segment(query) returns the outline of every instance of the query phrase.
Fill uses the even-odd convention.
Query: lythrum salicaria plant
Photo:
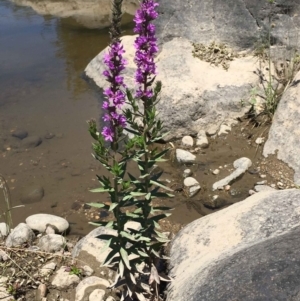
[[[104,120],[107,124],[99,134],[95,121],[89,121],[89,130],[95,141],[93,145],[94,156],[110,173],[111,177],[97,176],[101,187],[92,191],[109,193],[111,204],[92,203],[91,206],[104,209],[113,212],[114,218],[111,222],[93,223],[98,226],[103,226],[115,230],[115,234],[98,236],[102,239],[107,240],[106,249],[111,250],[103,263],[117,269],[116,281],[111,287],[124,286],[121,300],[160,300],[159,293],[159,285],[161,280],[168,281],[168,277],[162,277],[157,268],[161,255],[162,247],[169,241],[160,230],[159,221],[170,214],[165,212],[171,208],[166,207],[154,206],[152,201],[156,198],[170,197],[169,188],[164,186],[160,180],[162,173],[154,173],[157,162],[162,161],[167,150],[160,151],[154,147],[154,143],[161,139],[162,123],[157,117],[156,106],[161,88],[161,82],[155,82],[156,71],[155,56],[158,51],[154,21],[158,15],[156,11],[158,4],[153,0],[143,0],[134,18],[135,24],[134,32],[138,34],[134,46],[136,50],[135,61],[137,68],[135,75],[135,80],[137,87],[135,91],[126,91],[122,74],[126,63],[123,57],[124,51],[120,39],[120,25],[122,0],[114,0],[111,33],[111,42],[108,53],[103,57],[106,68],[103,74],[109,83],[109,88],[104,90],[105,100],[103,106],[105,111]],[[136,162],[139,172],[139,176],[131,175],[126,169],[127,163],[132,160]],[[124,135],[124,128],[134,136],[130,139]],[[127,110],[121,111],[125,100],[127,105]],[[139,227],[127,227],[130,221]],[[106,142],[110,142],[110,148],[106,147]]]

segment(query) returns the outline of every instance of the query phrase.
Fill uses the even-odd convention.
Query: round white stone
[[[29,216],[26,220],[26,223],[32,230],[40,232],[45,232],[48,225],[50,225],[57,231],[55,232],[61,233],[65,231],[69,228],[69,224],[64,218],[49,214],[37,214]]]

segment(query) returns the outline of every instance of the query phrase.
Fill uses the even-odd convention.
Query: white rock
[[[190,136],[185,136],[182,138],[181,145],[184,147],[193,147],[194,143],[193,138]]]
[[[7,261],[9,258],[8,254],[4,251],[0,249],[0,261]],[[0,279],[1,281],[1,277]]]
[[[231,130],[231,127],[224,124],[223,123],[220,127],[218,134],[218,136],[224,136],[228,134]]]
[[[36,300],[40,300],[46,296],[47,292],[47,288],[45,284],[43,283],[41,283],[38,287],[37,292],[37,296]]]
[[[243,157],[242,158],[235,160],[233,164],[234,168],[240,168],[245,170],[245,171],[250,167],[252,166],[252,162],[249,158]]]
[[[0,223],[0,238],[2,237],[6,237],[9,233],[9,228],[7,224],[5,223]]]
[[[251,189],[250,191],[249,189],[249,195],[252,195],[256,193],[257,192]]]
[[[195,179],[191,177],[188,177],[184,179],[184,186],[188,189],[189,197],[191,197],[198,193],[201,188],[201,187],[198,181]]]
[[[39,270],[39,274],[42,276],[46,276],[49,275],[54,271],[56,267],[56,263],[55,262],[51,262],[46,264]]]
[[[80,278],[76,275],[72,274],[71,275],[66,266],[62,266],[55,274],[51,284],[59,289],[65,289],[71,287],[80,282]]]
[[[97,289],[93,291],[90,295],[88,300],[91,301],[103,301],[105,296],[105,290],[101,289]]]
[[[60,235],[56,234],[48,234],[46,235],[41,237],[38,243],[38,247],[43,251],[48,252],[56,252],[64,248],[66,244],[66,241],[64,237]]]
[[[176,157],[178,162],[181,163],[192,163],[196,160],[196,156],[185,150],[180,149],[176,149]]]
[[[108,301],[115,301],[115,299],[111,296],[110,296],[105,300]]]
[[[24,223],[21,223],[15,227],[13,231],[11,232],[7,238],[5,243],[7,247],[19,247],[23,245],[25,243],[31,243],[35,237],[35,236],[33,232],[29,226]]]
[[[255,141],[256,144],[261,145],[263,142],[264,144],[264,138],[262,137],[258,137]]]
[[[263,185],[267,183],[267,181],[265,180],[261,181],[260,181],[255,184],[257,185]]]
[[[90,266],[86,265],[85,265],[82,267],[83,273],[85,276],[91,276],[94,272],[94,271]]]
[[[76,288],[76,290],[75,301],[84,301],[88,300],[90,294],[93,290],[98,289],[106,290],[105,289],[110,286],[110,284],[107,280],[95,276],[91,276],[84,279],[80,282]]]
[[[49,214],[35,214],[30,216],[26,219],[26,221],[27,225],[33,230],[40,232],[45,232],[46,229],[48,225],[51,225],[55,230],[56,228],[56,232],[60,233],[64,232],[69,228],[69,224],[64,218]]]
[[[220,169],[216,169],[211,172],[215,175],[218,175],[220,171],[218,170]]]
[[[207,148],[209,144],[206,134],[206,132],[204,130],[200,130],[197,135],[196,145],[202,148]]]
[[[185,178],[191,176],[192,175],[192,171],[189,169],[185,169],[183,173],[183,177]]]
[[[243,157],[234,161],[233,165],[235,169],[230,175],[221,180],[214,183],[212,189],[214,190],[219,189],[229,184],[234,180],[239,177],[244,173],[246,172],[246,171],[252,164],[251,160],[245,157]]]

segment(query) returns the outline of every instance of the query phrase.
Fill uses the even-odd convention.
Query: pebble
[[[29,149],[30,148],[34,148],[38,146],[42,143],[42,139],[40,137],[36,136],[29,136],[31,137],[27,137],[22,140],[21,145],[25,148]]]
[[[252,195],[256,193],[257,192],[251,189],[250,191],[249,189],[249,195]]]
[[[83,274],[86,276],[91,276],[94,272],[94,271],[90,266],[86,265],[85,264],[82,268]]]
[[[211,172],[215,175],[218,175],[220,171],[219,169],[216,169]]]
[[[19,223],[8,236],[5,242],[5,245],[8,247],[19,247],[26,243],[27,243],[31,244],[35,237],[34,233],[33,232],[28,225],[24,223]]]
[[[195,162],[196,158],[196,156],[189,152],[185,150],[180,149],[176,149],[176,157],[178,162],[181,163],[191,163]]]
[[[56,234],[48,234],[44,236],[43,236],[39,239],[38,246],[42,251],[49,252],[56,252],[64,248],[66,241],[64,237],[60,235]]]
[[[221,124],[218,134],[218,136],[224,136],[228,134],[231,130],[231,127],[224,124],[222,126]]]
[[[192,171],[189,169],[185,169],[183,172],[183,176],[184,178],[188,177],[192,175]]]
[[[44,190],[42,186],[35,184],[34,185],[30,185],[24,188],[21,194],[21,198],[20,199],[23,204],[27,204],[36,203],[42,200],[42,199],[44,195]]]
[[[23,139],[27,137],[28,136],[28,132],[24,130],[18,129],[12,132],[12,136],[18,138],[22,140]]]
[[[189,197],[191,197],[195,195],[200,191],[201,187],[198,181],[195,179],[191,177],[188,177],[184,179],[184,185],[188,190]]]
[[[284,188],[284,184],[281,182],[277,182],[277,185],[279,189],[283,189]]]
[[[256,144],[261,145],[263,142],[264,144],[264,138],[262,137],[258,137],[255,141]]]
[[[214,195],[210,200],[210,198],[206,200],[203,201],[204,206],[210,209],[217,209],[223,207],[225,204],[226,206],[226,201],[223,199],[219,198],[219,196],[218,195]]]
[[[194,143],[193,138],[190,136],[185,136],[182,138],[181,145],[184,147],[193,147]]]
[[[9,233],[9,228],[7,224],[3,222],[1,223],[0,224],[0,238],[2,237],[6,237]]]
[[[267,175],[264,174],[260,175],[260,178],[266,178],[266,176]]]
[[[43,276],[45,276],[49,275],[54,271],[56,267],[56,263],[54,262],[50,262],[46,264],[39,270],[39,274]]]
[[[227,185],[224,187],[225,191],[229,191],[231,187],[230,185]]]
[[[267,181],[265,180],[261,181],[260,181],[255,184],[257,185],[263,185],[267,183]]]
[[[43,283],[41,283],[38,287],[36,295],[36,300],[40,300],[45,297],[46,297],[47,292],[47,288],[45,284]]]
[[[202,148],[207,148],[209,144],[206,134],[206,132],[204,130],[200,130],[197,135],[196,145]]]
[[[66,266],[62,266],[56,273],[53,279],[51,284],[59,289],[64,289],[69,288],[69,287],[79,283],[80,282],[80,278],[76,275],[72,274],[71,275]]]

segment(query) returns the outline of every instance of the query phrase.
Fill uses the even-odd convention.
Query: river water
[[[13,209],[13,223],[23,222],[31,214],[42,212],[57,214],[67,217],[71,224],[73,232],[84,232],[88,229],[86,217],[78,210],[80,204],[99,200],[99,196],[89,192],[89,188],[97,186],[95,175],[100,168],[91,155],[91,141],[86,122],[90,118],[100,119],[99,94],[84,81],[81,76],[86,66],[109,42],[108,29],[87,28],[71,17],[61,18],[49,15],[41,16],[29,7],[19,6],[7,0],[0,0],[0,173],[4,175],[10,188],[13,206],[22,204],[21,199],[32,190],[43,189],[45,194],[40,202],[28,203],[22,208]],[[11,135],[14,130],[25,130],[32,139],[41,138],[42,142],[38,147],[28,147],[23,145],[21,140]],[[0,216],[5,208],[0,190]],[[133,26],[128,22],[128,28]]]

